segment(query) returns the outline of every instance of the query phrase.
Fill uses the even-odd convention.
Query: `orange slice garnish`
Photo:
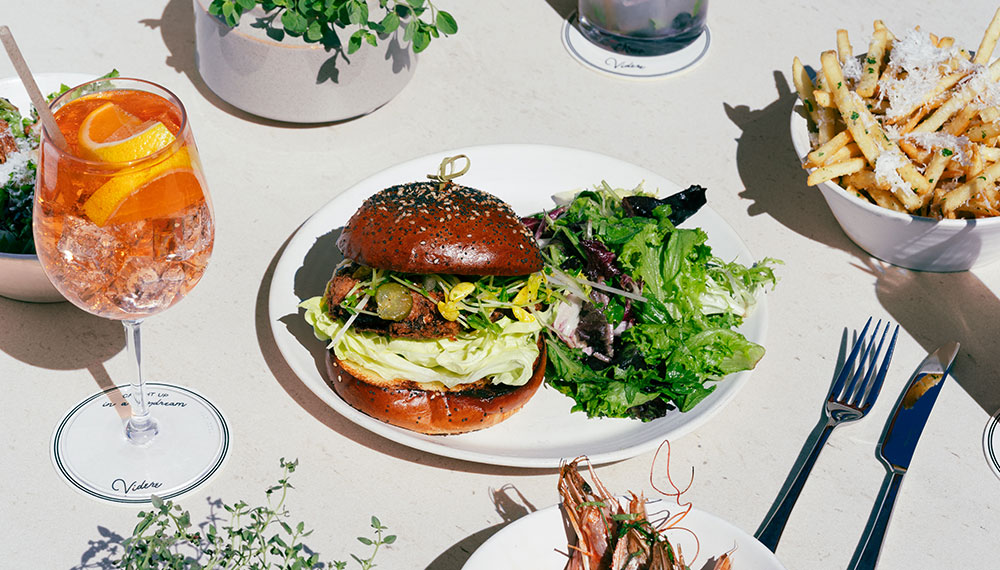
[[[127,202],[150,202],[149,206],[133,204],[126,208],[126,212],[146,211],[150,214],[139,217],[157,217],[152,214],[168,214],[175,210],[171,204],[176,200],[171,194],[178,193],[177,189],[165,187],[164,183],[152,184],[159,179],[168,179],[167,173],[173,171],[191,171],[191,160],[187,148],[183,148],[176,153],[152,167],[116,175],[103,184],[84,202],[83,210],[89,219],[99,226],[105,226],[115,216],[115,223],[122,221],[117,215]],[[202,197],[201,183],[192,185],[196,190],[183,190],[181,194],[198,194],[193,199],[189,196],[177,199],[181,202],[190,203]],[[150,191],[158,188],[163,191],[162,196]]]
[[[145,219],[162,218],[181,211],[203,200],[204,195],[200,181],[192,169],[186,168],[166,171],[146,183],[127,198],[108,220],[109,225],[133,222]]]
[[[165,147],[175,140],[175,136],[160,122],[144,122],[110,101],[90,112],[81,124],[78,135],[80,151],[84,157],[108,162],[124,162],[136,160],[148,156]]]

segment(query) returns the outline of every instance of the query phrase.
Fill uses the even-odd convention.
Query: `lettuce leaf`
[[[640,293],[644,301],[614,295],[592,296],[591,305],[603,311],[615,334],[611,350],[585,341],[596,336],[585,330],[572,335],[554,326],[547,335],[549,357],[548,384],[575,399],[574,410],[585,411],[589,416],[632,417],[648,420],[660,417],[673,409],[689,411],[711,393],[726,375],[753,368],[764,355],[764,348],[746,339],[737,329],[754,308],[763,286],[775,284],[774,260],[765,259],[749,267],[714,257],[704,230],[674,227],[669,204],[658,206],[646,215],[629,215],[622,206],[622,197],[641,193],[641,189],[626,191],[604,185],[577,195],[560,216],[550,216],[542,233],[547,261],[565,274],[584,274],[612,288]],[[588,245],[591,240],[599,240],[609,253],[598,258],[587,253],[597,248]]]
[[[489,377],[494,384],[524,385],[531,379],[534,363],[540,352],[536,342],[543,325],[537,320],[529,323],[503,317],[495,323],[497,327],[463,334],[454,339],[415,339],[393,338],[349,328],[332,348],[339,359],[351,361],[371,370],[388,379],[401,378],[424,384],[440,383],[450,388]],[[325,309],[322,297],[314,297],[301,302],[300,307],[306,309],[305,318],[313,327],[315,336],[320,340],[329,341],[336,337],[344,323],[332,318]]]

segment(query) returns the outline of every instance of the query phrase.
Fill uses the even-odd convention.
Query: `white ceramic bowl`
[[[900,267],[931,272],[956,272],[991,263],[1000,259],[1000,218],[960,220],[945,219],[941,220],[900,213],[877,206],[850,194],[834,182],[824,182],[818,186],[831,211],[847,236],[856,244],[874,257]],[[811,151],[807,121],[800,113],[800,107],[797,102],[792,111],[790,124],[793,147],[801,160]]]
[[[60,302],[65,300],[47,278],[36,255],[0,253],[0,296],[22,301],[43,303]]]
[[[36,255],[0,253],[0,296],[17,300],[31,302],[59,302],[65,300],[46,277]],[[96,75],[71,72],[58,72],[56,73],[35,73],[34,77],[42,93],[47,94],[57,90],[62,83],[74,86],[93,79]],[[0,96],[5,97],[26,114],[30,106],[30,100],[18,77],[0,78]]]

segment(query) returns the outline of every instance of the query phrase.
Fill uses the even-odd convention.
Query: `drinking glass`
[[[62,94],[51,106],[67,146],[59,147],[42,127],[32,226],[38,257],[50,281],[72,304],[99,317],[120,320],[125,328],[127,350],[136,370],[130,383],[89,396],[66,415],[53,434],[52,457],[57,468],[77,489],[97,498],[120,503],[147,502],[152,494],[168,499],[194,489],[220,468],[229,448],[229,435],[225,419],[216,407],[191,389],[166,383],[147,383],[143,377],[140,326],[144,319],[174,305],[196,285],[207,267],[215,238],[211,203],[185,109],[177,97],[163,87],[138,79],[115,78],[92,81]]]
[[[704,31],[709,0],[578,0],[578,22],[581,33],[592,42],[619,53],[641,56],[661,55],[679,50],[694,42]]]

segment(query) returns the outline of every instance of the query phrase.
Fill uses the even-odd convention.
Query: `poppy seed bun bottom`
[[[497,385],[478,383],[468,390],[441,391],[422,389],[407,381],[387,381],[373,372],[348,361],[342,361],[334,356],[331,349],[326,352],[326,365],[330,385],[338,395],[353,407],[378,420],[419,433],[434,435],[459,434],[483,429],[500,423],[521,409],[540,387],[546,366],[546,352],[544,342],[539,342],[541,352],[535,362],[531,379],[523,386]]]

